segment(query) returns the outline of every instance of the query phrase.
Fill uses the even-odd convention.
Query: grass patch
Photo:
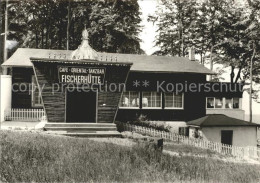
[[[259,182],[260,178],[260,166],[255,165],[227,163],[217,160],[193,157],[175,157],[164,154],[158,151],[149,149],[143,146],[125,147],[103,142],[97,142],[86,139],[64,137],[41,134],[36,133],[24,132],[0,131],[1,162],[0,169],[0,182],[82,182],[215,182],[232,182],[236,183],[253,182]]]
[[[220,158],[228,157],[232,157],[231,155],[229,156],[223,155],[219,153],[208,149],[204,149],[188,145],[181,144],[177,144],[172,142],[165,142],[164,145],[164,150],[167,150],[180,153],[181,154],[185,154],[198,155],[208,157],[212,157],[216,156]]]

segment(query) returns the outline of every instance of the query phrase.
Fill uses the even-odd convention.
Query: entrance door
[[[225,144],[232,145],[233,135],[233,131],[231,130],[225,130],[221,131],[221,143]]]
[[[66,121],[69,122],[74,122],[85,123],[89,122],[94,123],[96,122],[96,92],[91,91],[87,92],[83,91],[72,91],[74,92],[67,91],[66,111]]]

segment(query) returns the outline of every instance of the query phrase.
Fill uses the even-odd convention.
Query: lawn
[[[232,182],[237,183],[260,182],[260,166],[247,164],[229,163],[208,158],[190,157],[176,157],[164,154],[159,151],[148,149],[144,146],[137,145],[133,147],[121,146],[103,142],[94,141],[87,139],[74,138],[50,135],[39,133],[12,131],[0,131],[1,162],[0,167],[0,182],[97,182],[215,182]]]

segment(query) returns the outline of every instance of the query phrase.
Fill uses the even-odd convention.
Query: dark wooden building
[[[188,121],[196,119],[206,115],[206,97],[216,95],[212,90],[208,93],[204,92],[206,83],[206,76],[214,74],[213,72],[198,63],[187,58],[177,57],[154,56],[108,53],[103,53],[95,52],[88,44],[87,35],[83,34],[83,40],[81,46],[75,51],[20,48],[1,67],[7,67],[12,77],[13,90],[12,95],[12,108],[43,108],[46,114],[48,122],[73,122],[112,123],[116,120],[123,121],[136,120],[140,115],[144,115],[151,120],[176,121]],[[232,92],[228,91],[228,96],[242,97],[242,92]]]

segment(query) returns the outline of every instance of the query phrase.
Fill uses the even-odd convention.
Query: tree
[[[69,49],[75,49],[80,45],[81,39],[81,33],[85,26],[88,28],[90,35],[90,44],[98,51],[129,53],[143,53],[140,47],[138,35],[141,30],[139,23],[141,22],[139,8],[137,0],[132,1],[114,0],[116,1],[104,0],[95,1],[89,0],[72,0],[68,1],[60,0],[17,0],[10,8],[10,14],[9,18],[13,20],[10,26],[11,33],[8,36],[9,40],[12,39],[19,41],[19,47],[24,47],[50,49],[66,49],[67,45],[67,37],[69,37]],[[68,13],[69,8],[68,7],[70,2],[70,13]],[[67,30],[69,30],[69,36],[67,36]]]
[[[95,4],[92,8],[89,19],[91,23],[89,30],[91,37],[90,41],[95,49],[102,51],[110,52],[131,53],[143,53],[140,47],[138,35],[141,29],[140,25],[139,25],[141,21],[140,17],[139,6],[137,0],[131,1],[111,1],[101,1]]]
[[[213,63],[219,63],[231,68],[230,78],[232,83],[243,81],[248,78],[249,74],[248,69],[251,56],[253,52],[252,45],[249,41],[253,41],[258,37],[260,32],[259,27],[259,0],[255,1],[249,0],[246,2],[235,0],[221,0],[217,1],[213,0],[194,0],[189,2],[178,0],[171,1],[161,0],[156,13],[155,16],[150,16],[148,20],[157,24],[158,28],[158,36],[155,43],[161,49],[153,54],[161,55],[184,56],[186,48],[192,46],[196,47],[196,54],[200,54],[201,58],[201,63],[205,64],[205,58],[209,58],[211,70],[213,67]],[[254,80],[259,80],[259,74],[257,74],[257,67],[255,66],[253,72],[254,76]],[[252,35],[253,33],[255,35],[253,40]],[[255,57],[258,58],[258,54],[256,53]],[[235,70],[239,70],[236,75]],[[253,64],[259,65],[257,62]]]
[[[158,7],[158,11],[156,11],[155,16],[150,16],[147,20],[157,24],[158,28],[157,33],[158,31],[158,35],[156,38],[156,43],[155,41],[156,46],[160,47],[160,51],[153,54],[162,55],[181,56],[185,56],[185,51],[190,45],[190,33],[189,31],[196,17],[196,9],[194,8],[197,4],[195,0],[175,0],[171,1],[165,0],[161,0]]]
[[[199,1],[199,5],[197,7],[197,12],[198,12],[195,20],[196,20],[192,27],[191,31],[191,37],[201,57],[201,63],[204,64],[205,60],[204,56],[210,58],[210,69],[213,70],[214,59],[217,52],[217,47],[220,45],[224,38],[223,37],[224,28],[222,26],[223,22],[223,18],[225,17],[227,9],[229,2],[224,0],[214,1],[216,0],[206,0],[202,1]]]
[[[257,60],[254,58],[259,58],[259,41],[260,31],[259,20],[260,22],[259,13],[259,5],[259,1],[254,1],[255,6],[253,6],[248,3],[242,6],[237,6],[233,5],[232,9],[232,11],[229,11],[229,15],[226,19],[225,24],[222,25],[225,29],[225,39],[222,43],[220,47],[220,52],[218,62],[227,66],[231,66],[231,71],[230,75],[232,83],[236,83],[240,81],[245,82],[248,78],[250,74],[250,62],[252,58],[252,55],[255,55],[253,60]],[[253,70],[255,81],[259,78],[259,63],[255,63],[256,65]],[[235,70],[238,70],[236,76],[235,74]]]
[[[3,12],[5,11],[4,8],[4,7],[1,3],[0,1],[0,49],[1,47],[0,52],[0,63],[4,62],[3,61],[3,54],[4,48],[3,50],[4,46],[4,35],[3,37],[4,29],[4,16]],[[0,66],[0,73],[2,72],[2,68]]]

